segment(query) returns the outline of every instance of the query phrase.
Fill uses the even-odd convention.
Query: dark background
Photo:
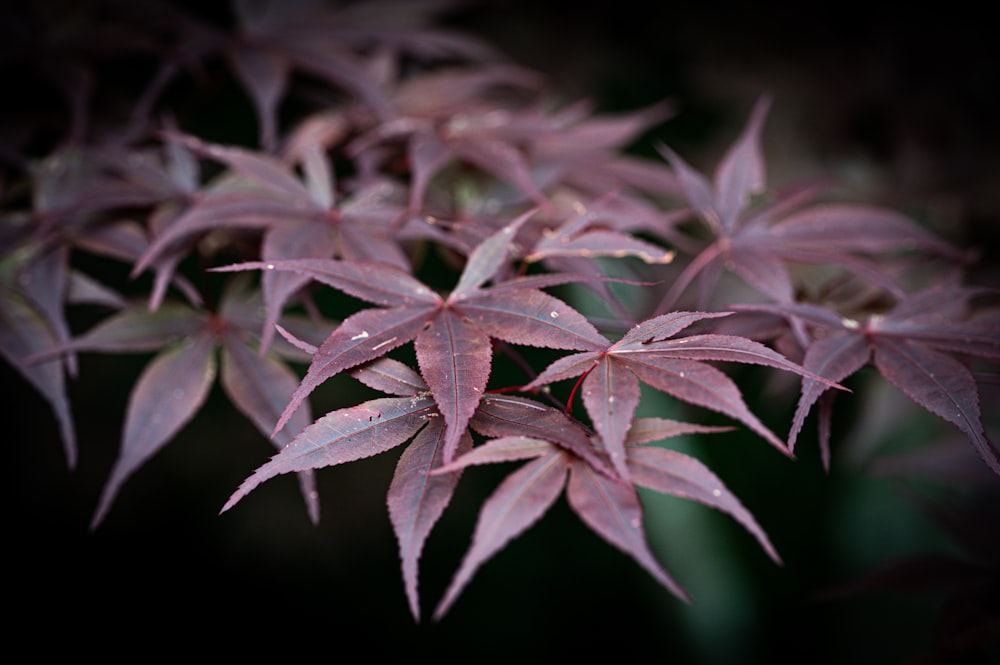
[[[58,656],[247,655],[406,662],[546,662],[604,655],[684,663],[840,663],[967,662],[918,659],[930,653],[945,592],[881,593],[823,601],[816,594],[894,557],[925,550],[960,552],[943,531],[910,502],[895,481],[866,477],[846,463],[822,473],[813,435],[803,436],[797,461],[785,460],[753,437],[726,435],[713,447],[691,444],[756,516],[785,560],[776,567],[737,524],[703,507],[650,496],[650,546],[695,599],[691,606],[678,602],[634,564],[581,525],[563,503],[482,568],[441,624],[428,618],[469,542],[477,508],[500,476],[467,474],[455,503],[429,540],[421,565],[424,621],[417,626],[408,613],[384,499],[395,455],[319,472],[322,522],[310,525],[292,477],[274,478],[221,517],[217,511],[238,485],[272,450],[215,389],[206,410],[126,484],[102,527],[91,533],[87,526],[116,453],[128,390],[146,358],[85,355],[70,394],[80,440],[80,467],[69,472],[49,409],[7,365],[0,367],[6,447],[5,508],[7,643]],[[842,4],[823,6],[509,0],[477,3],[453,17],[454,24],[486,35],[517,61],[546,73],[570,98],[592,97],[603,110],[629,110],[666,98],[676,100],[679,114],[655,134],[700,166],[711,165],[765,89],[776,96],[764,139],[772,175],[778,181],[823,171],[842,177],[863,196],[927,218],[958,242],[983,248],[987,257],[976,276],[992,283],[1000,206],[998,132],[998,50],[992,22],[957,5],[925,10]],[[789,416],[759,394],[750,405],[779,424]],[[212,17],[224,15],[221,2],[183,4]]]

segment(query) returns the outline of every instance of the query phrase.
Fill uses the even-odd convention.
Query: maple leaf
[[[183,197],[182,187],[175,187],[168,172],[182,161],[183,155],[172,152],[165,163],[153,154],[126,151],[122,146],[108,145],[84,149],[66,147],[33,164],[29,175],[32,198],[30,210],[4,214],[0,269],[0,352],[50,404],[58,421],[69,468],[74,468],[77,456],[75,436],[62,371],[58,363],[33,364],[28,358],[47,349],[68,343],[71,335],[65,311],[68,304],[88,303],[119,309],[125,304],[121,295],[97,282],[71,264],[76,249],[125,261],[135,259],[146,244],[142,230],[133,222],[112,220],[118,209],[168,204],[172,197]],[[156,300],[171,283],[192,298],[197,298],[188,282],[173,272],[174,263],[168,259],[155,263],[157,275],[152,299]],[[128,155],[141,175],[128,177],[118,168],[111,168],[111,155]],[[77,370],[76,355],[71,351],[61,356],[66,371],[74,377]]]
[[[14,284],[10,277],[10,257],[6,257],[0,265],[0,354],[48,403],[57,421],[68,468],[75,468],[78,453],[75,429],[66,388],[64,366],[60,363],[31,364],[24,361],[41,350],[62,343],[65,338],[42,309],[19,289],[13,288]]]
[[[290,472],[307,473],[313,470],[346,463],[384,453],[410,441],[398,461],[387,495],[387,506],[400,551],[405,591],[412,614],[419,621],[418,563],[425,541],[450,501],[462,472],[432,475],[431,470],[442,466],[445,440],[445,427],[435,402],[430,396],[420,375],[404,364],[391,358],[380,358],[349,371],[352,376],[368,386],[396,396],[369,400],[357,405],[332,411],[305,428],[265,464],[258,468],[230,497],[220,512],[226,512],[261,483],[275,476]],[[461,437],[457,450],[463,453],[471,448],[472,438],[466,434]]]
[[[579,457],[570,447],[556,442],[551,434],[536,438],[526,420],[520,423],[488,417],[483,420],[478,412],[471,425],[476,430],[494,437],[437,470],[435,474],[453,473],[473,465],[531,460],[505,478],[481,507],[471,544],[434,613],[435,620],[443,618],[478,569],[505,545],[540,520],[564,490],[570,507],[592,531],[634,559],[662,585],[681,599],[688,600],[688,594],[661,566],[649,549],[642,527],[643,513],[637,486],[699,502],[731,515],[752,533],[775,562],[781,561],[762,528],[716,475],[696,459],[682,453],[646,444],[682,434],[718,432],[729,428],[708,427],[658,418],[638,419],[634,433],[627,438],[627,457],[632,482],[608,473]],[[599,438],[593,448],[602,449]],[[528,400],[514,404],[530,405]],[[573,432],[572,426],[562,432]]]
[[[226,55],[238,79],[251,98],[258,118],[261,146],[271,151],[277,143],[278,109],[287,92],[294,72],[308,73],[352,94],[365,105],[367,112],[384,120],[393,116],[392,106],[365,55],[373,48],[400,58],[404,56],[428,59],[447,57],[478,61],[498,59],[499,53],[484,41],[433,25],[430,19],[453,4],[453,0],[383,0],[332,7],[327,3],[312,1],[288,3],[233,0],[232,4],[238,25],[224,46]]]
[[[455,67],[409,77],[395,83],[390,94],[393,107],[393,119],[378,123],[348,145],[348,154],[355,155],[388,144],[403,143],[410,176],[410,210],[423,210],[427,189],[434,177],[450,164],[457,162],[474,166],[517,188],[537,205],[544,207],[549,203],[530,168],[529,155],[522,143],[529,142],[540,131],[536,124],[541,120],[532,114],[530,121],[521,122],[524,118],[512,104],[504,110],[498,109],[496,101],[476,98],[495,87],[512,87],[528,91],[537,86],[539,76],[533,71],[504,64],[494,64],[466,68]],[[387,153],[382,160],[388,159],[393,153]]]
[[[790,454],[784,443],[749,410],[737,385],[722,372],[703,361],[741,362],[769,366],[809,376],[815,375],[766,346],[748,338],[731,335],[709,334],[674,337],[683,329],[700,320],[726,316],[731,312],[687,312],[681,311],[654,317],[635,326],[617,341],[602,348],[568,355],[554,361],[522,390],[530,391],[553,382],[579,377],[574,390],[581,389],[583,403],[608,452],[616,471],[624,478],[628,478],[625,443],[640,397],[640,382],[694,405],[717,411],[742,422],[784,454]]]
[[[975,297],[997,293],[990,289],[958,286],[930,287],[900,300],[890,310],[857,320],[808,303],[740,305],[733,308],[779,313],[805,323],[815,331],[806,344],[803,367],[838,383],[871,363],[881,376],[921,407],[957,427],[968,439],[991,470],[1000,475],[1000,455],[986,436],[981,420],[978,389],[975,377],[962,358],[974,357],[1000,362],[1000,338],[996,308],[973,311],[971,303]],[[791,449],[811,408],[824,394],[827,387],[807,377],[803,383],[789,438]],[[829,406],[820,412],[820,444],[825,464],[829,464],[829,437],[831,412]]]
[[[643,133],[674,116],[674,106],[665,100],[637,110],[623,113],[593,113],[592,102],[584,101],[560,110],[558,131],[543,132],[531,144],[531,160],[535,171],[547,186],[558,185],[598,197],[610,192],[628,189],[648,194],[674,197],[682,192],[672,171],[661,162],[629,154],[624,151]]]
[[[129,394],[120,450],[91,522],[91,528],[96,528],[103,520],[122,486],[143,464],[168,444],[202,407],[219,370],[217,352],[221,352],[221,386],[233,405],[266,436],[298,382],[296,374],[273,354],[260,356],[252,345],[260,319],[253,315],[260,306],[259,299],[242,294],[244,280],[234,280],[226,291],[217,314],[172,301],[153,311],[139,305],[123,308],[78,337],[29,356],[24,362],[44,364],[50,358],[71,352],[139,353],[154,352]],[[318,507],[313,476],[304,473],[299,479],[311,519],[318,520]],[[298,431],[311,421],[308,408],[295,416],[290,429]],[[276,347],[288,358],[301,362],[304,354],[290,345]],[[279,448],[292,438],[287,432],[273,438],[273,444]]]
[[[792,302],[796,288],[787,265],[796,263],[838,266],[865,278],[898,297],[903,291],[886,271],[868,258],[889,255],[905,250],[934,253],[956,261],[967,260],[966,254],[899,212],[868,204],[816,204],[805,208],[825,187],[810,183],[792,189],[762,208],[753,206],[754,198],[766,191],[766,168],[760,145],[764,120],[771,104],[771,95],[763,95],[756,103],[746,127],[718,164],[712,183],[664,144],[658,147],[662,155],[672,165],[688,203],[714,239],[694,256],[664,295],[655,313],[668,312],[696,277],[701,279],[698,307],[703,308],[722,270],[733,272],[753,288],[775,302]]]
[[[389,515],[399,546],[405,590],[412,614],[419,620],[418,563],[426,539],[450,501],[461,476],[461,469],[445,470],[446,426],[436,402],[419,373],[395,359],[382,357],[355,367],[348,372],[363,384],[394,396],[375,399],[330,412],[307,427],[241,484],[220,511],[228,511],[261,483],[282,473],[310,471],[363,459],[390,451],[409,441],[398,461],[386,496]],[[592,442],[587,428],[559,410],[522,397],[486,394],[469,421],[470,429],[482,434],[520,438],[531,435],[566,452],[597,474],[613,479],[614,474]],[[695,431],[708,432],[720,429],[678,424],[665,427],[656,423],[641,430],[654,438]],[[643,538],[632,529],[614,536],[638,553]],[[473,448],[469,431],[463,432],[455,453],[463,460]],[[657,565],[647,553],[643,560],[655,570]],[[603,525],[598,528],[623,530],[625,525]],[[303,350],[310,350],[308,343],[302,343]]]
[[[189,207],[158,227],[158,232],[133,267],[133,275],[140,273],[166,249],[192,242],[211,230],[226,229],[263,230],[260,253],[262,260],[334,257],[384,262],[409,270],[410,260],[400,246],[398,231],[406,216],[405,202],[399,201],[400,189],[385,180],[369,183],[339,201],[334,191],[330,166],[325,153],[301,148],[302,137],[297,137],[293,158],[304,164],[305,183],[296,175],[288,161],[242,148],[207,143],[190,136],[168,131],[167,136],[196,152],[226,165],[230,171],[205,189]],[[274,325],[283,306],[309,279],[291,272],[273,272],[264,275],[263,284],[266,314],[262,327],[262,351],[266,351],[273,337]]]
[[[528,276],[484,286],[507,260],[510,241],[534,211],[529,211],[494,234],[472,252],[455,288],[444,298],[408,273],[390,265],[328,259],[304,259],[295,261],[249,262],[213,269],[219,271],[258,269],[296,271],[382,308],[365,308],[346,318],[317,349],[307,372],[274,429],[278,432],[310,392],[330,377],[384,355],[413,340],[421,373],[448,427],[444,458],[450,462],[461,434],[486,389],[491,370],[492,357],[491,338],[517,344],[560,349],[602,348],[607,342],[586,318],[562,301],[539,289],[580,277],[561,275]]]

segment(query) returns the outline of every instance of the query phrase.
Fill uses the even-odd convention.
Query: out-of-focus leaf
[[[157,452],[192,418],[205,400],[216,373],[215,342],[208,334],[200,334],[161,353],[147,366],[130,394],[120,451],[108,480],[105,485],[90,527],[95,528],[102,522],[124,482],[144,463]]]

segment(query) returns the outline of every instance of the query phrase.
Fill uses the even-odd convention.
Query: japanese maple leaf
[[[65,309],[70,304],[93,303],[116,308],[125,305],[122,297],[70,264],[77,249],[125,260],[136,258],[146,243],[141,228],[135,223],[112,221],[120,209],[157,205],[183,193],[162,170],[147,178],[128,178],[118,169],[107,168],[106,157],[111,147],[101,146],[86,150],[67,148],[36,162],[30,174],[32,193],[31,210],[5,212],[2,222],[4,232],[0,242],[0,293],[0,352],[50,404],[58,421],[68,463],[71,468],[76,464],[76,442],[60,363],[27,363],[28,356],[68,342],[71,336]],[[173,264],[165,261],[154,264],[157,275],[154,294],[161,294],[171,283],[189,295],[193,293],[188,283],[173,272]],[[76,375],[76,353],[68,352],[61,358],[69,375]],[[146,173],[144,160],[134,160],[137,172]],[[182,159],[168,161],[166,171]],[[116,155],[125,149],[114,147]]]
[[[839,382],[870,364],[888,381],[918,405],[962,431],[990,469],[1000,475],[1000,455],[986,436],[982,423],[976,379],[964,358],[977,357],[993,362],[1000,361],[1000,320],[995,309],[976,312],[971,309],[972,298],[996,292],[988,289],[957,286],[929,289],[907,296],[887,312],[869,315],[865,320],[843,317],[832,311],[806,303],[735,306],[739,309],[777,312],[804,322],[817,331],[806,343],[803,365],[808,371]],[[791,449],[810,409],[823,395],[827,387],[811,378],[805,378],[788,441]],[[828,465],[830,409],[820,410],[820,446]]]
[[[627,150],[641,135],[674,115],[673,105],[665,100],[627,113],[593,113],[592,102],[584,101],[559,112],[559,117],[563,119],[557,131],[543,133],[530,143],[531,163],[541,179],[549,187],[557,184],[594,197],[601,197],[609,192],[629,190],[646,194],[675,197],[681,193],[677,180],[670,168],[659,161],[628,154]]]
[[[433,16],[455,3],[450,0],[380,0],[376,2],[351,3],[333,8],[327,3],[311,0],[292,2],[232,0],[238,26],[224,49],[235,74],[252,99],[259,122],[261,145],[267,150],[273,149],[277,139],[277,111],[288,90],[293,73],[302,72],[316,76],[353,95],[378,117],[384,119],[392,117],[394,111],[378,79],[367,65],[366,55],[373,49],[391,52],[395,57],[438,58],[443,56],[475,61],[499,59],[499,53],[482,40],[431,24]]]
[[[445,298],[406,272],[390,265],[369,262],[316,259],[243,263],[214,269],[219,271],[255,269],[296,271],[382,308],[365,308],[346,318],[317,349],[307,372],[274,429],[279,431],[311,391],[330,377],[384,355],[412,340],[422,376],[447,425],[445,460],[450,461],[468,421],[486,389],[491,370],[493,338],[516,344],[562,349],[602,349],[607,342],[586,318],[562,301],[539,289],[580,278],[566,275],[543,275],[509,279],[488,287],[483,285],[507,262],[509,246],[518,229],[535,211],[529,211],[495,233],[472,252],[456,286]]]
[[[64,363],[29,364],[26,359],[46,348],[65,342],[69,336],[59,309],[55,321],[29,294],[19,287],[17,256],[5,256],[0,263],[0,353],[18,372],[48,403],[56,419],[68,467],[74,468],[77,461],[77,440],[66,385]],[[58,294],[62,294],[64,281],[60,278]],[[60,270],[53,273],[61,278],[66,275]],[[61,258],[54,265],[63,266]]]
[[[261,356],[253,345],[259,325],[259,297],[247,296],[236,279],[225,293],[218,312],[210,312],[183,304],[168,302],[153,312],[141,304],[121,309],[78,337],[34,355],[29,361],[41,363],[54,355],[70,352],[139,353],[156,352],[133,386],[128,401],[120,451],[90,524],[95,529],[103,520],[123,484],[142,465],[172,440],[202,407],[220,369],[217,354],[221,352],[221,386],[233,405],[267,436],[298,382],[296,374],[274,353]],[[311,519],[318,520],[318,507],[312,475],[304,472],[299,479]],[[274,437],[273,444],[279,448],[292,439],[290,431],[298,431],[311,421],[308,408],[295,415],[289,431]],[[306,357],[291,345],[275,346],[288,358],[300,362]]]
[[[655,313],[667,313],[697,276],[701,281],[698,307],[704,308],[722,270],[730,271],[773,302],[792,302],[796,288],[787,266],[792,263],[838,266],[864,277],[892,294],[901,295],[902,290],[888,273],[869,258],[907,251],[923,251],[963,261],[964,253],[897,211],[866,204],[816,204],[806,207],[823,189],[811,184],[795,187],[764,207],[754,206],[754,197],[766,191],[766,169],[760,145],[763,124],[772,99],[767,94],[759,99],[745,128],[721,160],[711,183],[668,147],[660,145],[660,152],[672,165],[688,202],[714,240],[692,258],[663,297]]]
[[[183,134],[169,133],[170,137],[202,155],[222,163],[230,169],[230,175],[208,186],[190,207],[156,229],[156,234],[133,268],[133,274],[138,274],[165,249],[191,242],[216,229],[262,229],[261,258],[266,261],[287,259],[336,257],[389,263],[402,269],[409,269],[409,259],[400,247],[398,229],[406,213],[405,201],[398,201],[399,189],[384,181],[373,182],[341,200],[337,199],[333,186],[332,171],[325,153],[299,149],[294,156],[303,164],[304,182],[292,169],[293,164],[279,158],[236,147],[211,144]],[[287,301],[309,278],[290,272],[273,272],[265,275],[263,281],[266,316],[262,328],[262,350],[266,350],[273,337],[274,324]]]
[[[440,467],[443,459],[446,428],[436,404],[419,374],[404,364],[391,358],[380,358],[350,370],[352,375],[363,383],[393,396],[369,400],[357,405],[332,411],[306,427],[266,463],[245,480],[224,505],[220,512],[226,512],[261,483],[277,475],[292,472],[311,474],[313,470],[359,460],[392,450],[405,443],[410,442],[400,457],[388,491],[387,503],[391,521],[399,545],[406,595],[414,618],[419,619],[418,562],[427,537],[449,503],[462,472],[432,475],[430,470]],[[466,433],[461,436],[457,450],[463,452],[471,448],[472,438]]]
[[[381,357],[348,370],[351,376],[370,387],[392,395],[330,412],[307,427],[241,484],[220,511],[228,511],[261,483],[280,474],[309,471],[359,460],[386,452],[409,442],[399,459],[388,490],[387,507],[399,547],[406,593],[412,614],[419,620],[418,562],[427,537],[449,503],[460,478],[461,469],[442,473],[446,440],[446,424],[436,403],[421,375],[396,359]],[[468,423],[472,430],[491,436],[533,436],[566,451],[604,476],[615,476],[594,444],[587,429],[564,412],[523,397],[486,394]],[[461,435],[456,454],[464,456],[472,447],[472,438],[467,430]],[[288,336],[306,352],[315,352],[317,348]],[[642,431],[660,433],[667,430],[651,426]]]
[[[633,434],[628,437],[626,449],[631,481],[601,471],[550,439],[509,433],[487,441],[434,473],[452,473],[472,465],[530,460],[503,480],[481,508],[471,545],[433,615],[438,620],[444,616],[479,568],[510,541],[536,523],[551,507],[564,490],[571,508],[591,530],[635,560],[661,584],[680,598],[688,601],[688,594],[662,567],[649,549],[642,526],[643,512],[637,486],[697,501],[730,514],[755,536],[773,560],[780,563],[780,559],[763,531],[737,498],[727,490],[721,480],[697,459],[672,450],[643,444],[686,433],[726,430],[655,418],[639,420]],[[476,415],[471,424],[495,436],[500,433]]]
[[[425,73],[387,84],[393,107],[393,118],[379,123],[348,145],[348,154],[353,156],[382,145],[403,144],[411,181],[410,210],[423,210],[428,187],[434,177],[447,166],[457,162],[473,166],[517,188],[537,205],[546,206],[548,201],[532,173],[528,152],[524,144],[542,130],[536,124],[554,125],[554,120],[530,115],[530,120],[522,121],[522,112],[512,104],[501,105],[485,96],[486,92],[499,86],[512,86],[526,90],[536,87],[538,77],[535,72],[506,65],[495,64],[451,68]],[[385,159],[396,153],[387,153]]]
[[[814,377],[815,375],[759,342],[734,335],[706,334],[675,337],[683,329],[700,320],[726,316],[731,312],[682,312],[658,316],[636,325],[617,341],[606,346],[569,355],[554,361],[523,389],[532,390],[553,382],[578,377],[577,385],[582,391],[582,400],[617,472],[624,478],[629,478],[624,445],[640,398],[640,382],[692,404],[720,412],[742,422],[784,454],[790,454],[784,443],[749,410],[737,385],[722,372],[703,361],[725,361],[764,365]]]

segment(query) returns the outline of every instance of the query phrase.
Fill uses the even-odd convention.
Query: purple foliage
[[[198,415],[214,385],[278,449],[228,498],[223,513],[272,476],[297,473],[310,518],[320,520],[314,473],[385,452],[400,455],[386,498],[410,610],[419,621],[418,565],[426,540],[451,503],[462,476],[480,464],[520,462],[484,502],[467,553],[433,615],[438,621],[451,609],[478,569],[545,514],[562,494],[586,527],[636,562],[671,593],[687,600],[685,589],[658,562],[645,539],[641,488],[700,502],[737,520],[776,563],[782,561],[761,525],[704,461],[670,448],[674,437],[716,434],[735,429],[640,415],[646,387],[675,399],[680,413],[720,413],[790,458],[813,406],[818,405],[819,443],[826,468],[831,465],[832,399],[864,399],[865,384],[843,385],[869,367],[916,404],[965,436],[987,467],[1000,476],[1000,457],[985,427],[979,387],[1000,360],[1000,312],[995,291],[962,281],[971,255],[902,213],[871,204],[824,200],[825,189],[806,184],[776,193],[768,187],[762,136],[769,110],[783,101],[762,93],[745,126],[708,179],[661,141],[658,159],[641,159],[628,151],[636,137],[675,113],[668,101],[628,114],[601,114],[588,101],[566,104],[553,100],[543,75],[512,65],[485,42],[435,27],[433,18],[452,2],[381,2],[394,21],[356,4],[337,11],[309,1],[279,12],[277,2],[235,2],[233,27],[221,29],[164,8],[164,40],[176,29],[199,35],[183,60],[165,58],[160,82],[135,101],[127,135],[108,135],[84,114],[86,90],[69,88],[75,114],[69,133],[38,153],[19,156],[33,168],[3,174],[31,192],[4,201],[0,257],[0,352],[52,407],[71,468],[78,454],[66,383],[82,353],[151,353],[128,401],[119,455],[92,519],[96,529],[125,483]],[[260,133],[246,145],[225,145],[177,124],[160,93],[167,81],[216,58],[246,93]],[[792,413],[788,436],[780,436],[747,403],[754,389],[723,371],[735,365],[802,383],[781,395]],[[342,373],[383,394],[313,417],[312,393]],[[133,279],[152,278],[148,291],[103,283],[85,270],[99,260],[123,266]],[[318,86],[300,118],[280,113],[304,73]],[[104,317],[84,332],[72,331],[67,311],[86,305]],[[834,280],[855,280],[866,298],[839,299],[825,289]],[[526,379],[515,385],[497,383],[498,362],[524,367]],[[752,299],[724,285],[727,272],[752,290]]]

